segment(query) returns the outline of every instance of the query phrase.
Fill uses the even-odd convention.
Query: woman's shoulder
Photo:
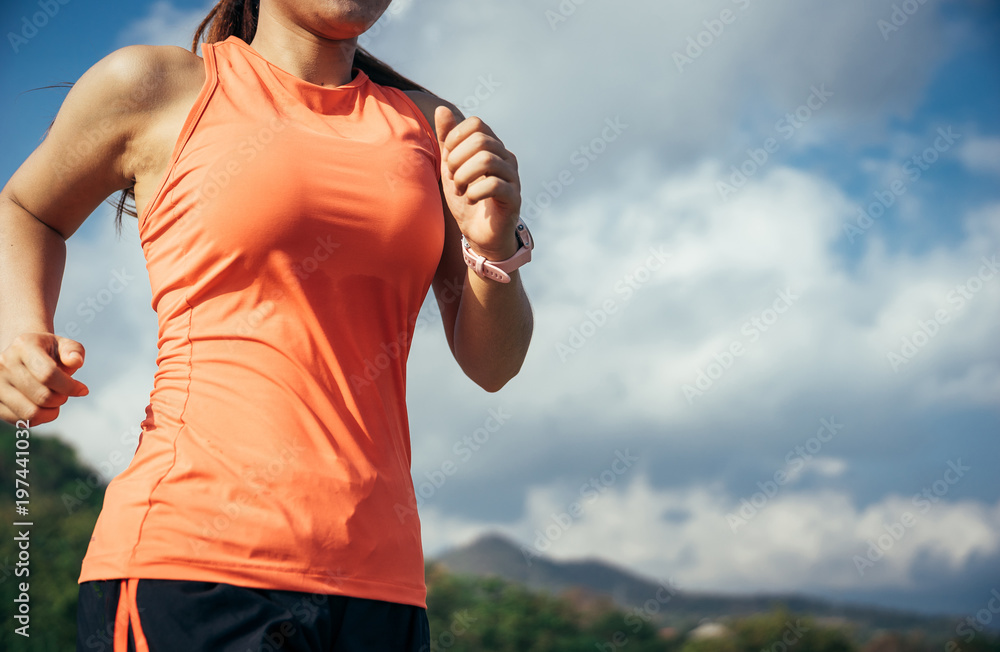
[[[453,104],[433,94],[422,91],[410,90],[404,91],[404,93],[416,106],[424,116],[431,127],[436,130],[434,113],[438,107],[443,106],[451,110],[455,115],[458,122],[462,119],[460,110]]]
[[[196,91],[204,83],[205,72],[203,59],[188,50],[174,46],[131,45],[113,51],[95,64],[80,80],[90,86],[95,96],[104,98],[108,107],[119,113],[149,113],[170,104],[178,98],[189,95],[193,87]]]
[[[201,59],[176,47],[129,46],[114,51],[93,65],[72,85],[42,142],[8,182],[9,191],[32,209],[34,216],[68,239],[101,202],[113,193],[131,187],[135,182],[139,163],[149,156],[150,134],[163,124],[163,118],[176,109],[204,73],[195,66]]]

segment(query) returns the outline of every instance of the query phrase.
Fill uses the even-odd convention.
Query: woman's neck
[[[352,67],[357,44],[357,36],[338,40],[319,36],[294,23],[280,13],[268,11],[269,7],[263,2],[255,34],[250,45],[268,61],[307,82],[321,86],[336,87],[349,83],[352,79]]]

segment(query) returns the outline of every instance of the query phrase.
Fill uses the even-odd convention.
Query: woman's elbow
[[[487,370],[481,370],[465,369],[466,375],[486,392],[495,393],[499,391],[511,380],[519,373],[523,362],[523,358],[514,365],[509,365],[504,368],[498,368]]]

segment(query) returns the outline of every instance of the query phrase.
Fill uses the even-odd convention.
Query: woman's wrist
[[[490,262],[500,262],[506,260],[514,255],[520,247],[520,243],[517,238],[516,234],[512,231],[506,246],[495,245],[491,248],[481,246],[467,237],[465,239],[473,253],[484,258]]]

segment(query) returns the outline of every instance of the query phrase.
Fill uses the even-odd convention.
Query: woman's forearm
[[[533,314],[518,271],[513,271],[509,284],[480,278],[469,268],[455,322],[454,339],[455,357],[463,370],[472,380],[488,391],[496,392],[518,373],[525,358],[533,331]]]
[[[62,235],[41,222],[19,205],[6,190],[0,194],[0,351],[4,351],[18,334],[26,332],[53,332],[53,322],[66,260],[66,245]]]

